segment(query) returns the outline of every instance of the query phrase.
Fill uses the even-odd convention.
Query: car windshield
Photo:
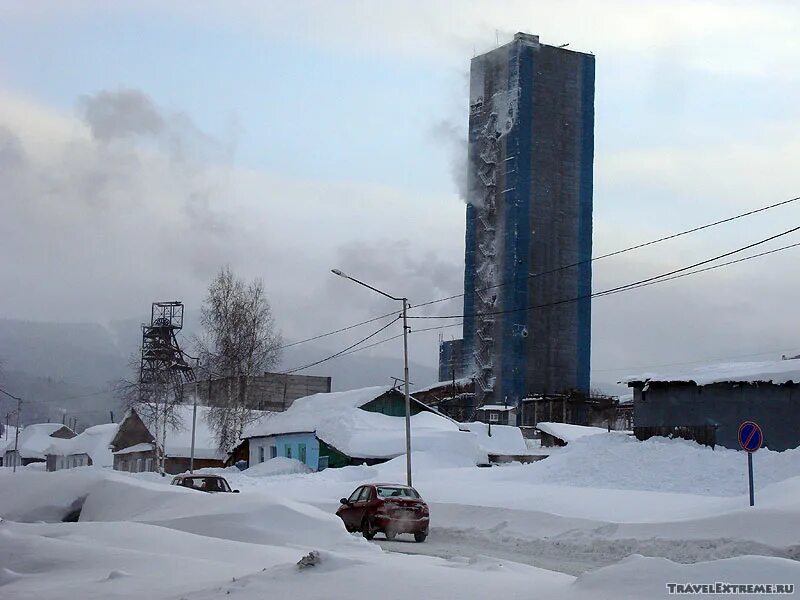
[[[203,491],[220,492],[226,492],[230,490],[226,481],[220,478],[212,477],[189,477],[181,479],[176,484]]]
[[[421,496],[413,488],[396,486],[378,486],[377,491],[378,497],[385,498],[395,497],[412,498],[417,499]]]

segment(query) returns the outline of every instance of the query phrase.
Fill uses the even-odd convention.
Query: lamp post
[[[331,272],[336,275],[352,281],[358,284],[382,295],[392,300],[402,302],[403,328],[404,358],[404,382],[405,412],[406,456],[407,486],[412,487],[411,456],[411,439],[410,416],[409,376],[408,359],[408,350],[407,335],[408,331],[407,322],[407,315],[408,301],[406,297],[401,298],[393,296],[361,281],[349,276],[337,269],[332,269]]]

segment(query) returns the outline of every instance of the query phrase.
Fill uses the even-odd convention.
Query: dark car
[[[379,532],[383,532],[387,539],[392,540],[397,534],[406,533],[413,534],[417,542],[422,542],[426,539],[429,529],[429,508],[414,488],[398,484],[369,484],[360,486],[347,498],[342,498],[340,506],[336,513],[342,520],[347,530],[351,532],[360,531],[366,539],[371,539]]]
[[[211,493],[239,493],[239,490],[232,490],[228,483],[223,477],[215,475],[178,475],[173,478],[171,485],[176,485],[186,487],[200,491]]]

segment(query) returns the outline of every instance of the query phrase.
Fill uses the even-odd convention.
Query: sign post
[[[747,452],[748,460],[749,500],[750,506],[754,506],[753,456],[753,453],[760,449],[763,443],[763,434],[759,425],[751,421],[746,421],[740,424],[738,432],[738,438],[741,448]]]

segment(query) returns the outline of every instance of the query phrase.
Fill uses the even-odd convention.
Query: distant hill
[[[94,323],[48,323],[0,319],[0,385],[29,401],[24,405],[23,422],[46,421],[61,421],[64,409],[79,420],[79,428],[108,421],[112,410],[119,414],[119,401],[110,390],[118,380],[132,375],[130,363],[138,353],[141,336],[141,320],[133,319],[118,320],[105,325]],[[332,388],[336,391],[371,385],[389,384],[392,376],[403,377],[402,357],[370,356],[358,353],[333,360],[301,372],[302,374],[332,376]],[[280,369],[288,369],[313,362],[336,352],[339,348],[325,348],[308,343],[286,349]],[[437,371],[434,367],[411,363],[410,370],[413,387],[420,387],[436,381]],[[178,339],[191,352],[192,332],[197,330],[197,315],[187,313],[184,332]],[[12,400],[0,396],[0,420],[15,406]]]

